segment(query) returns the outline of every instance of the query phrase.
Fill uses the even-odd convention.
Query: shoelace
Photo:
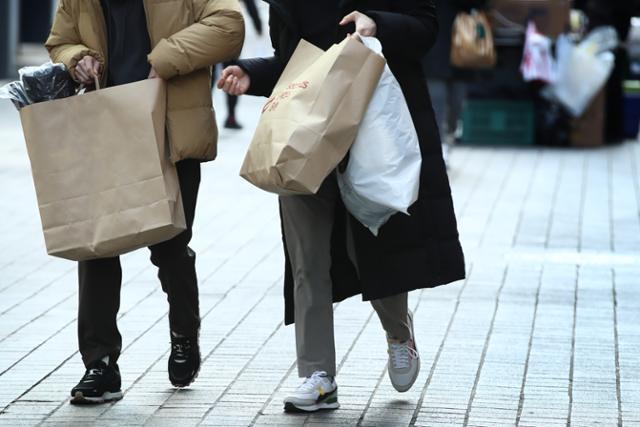
[[[325,380],[329,380],[325,373],[317,372],[310,376],[311,377],[306,378],[302,385],[299,386],[298,391],[303,392],[311,392],[317,389],[317,387]]]
[[[83,379],[82,382],[87,383],[88,383],[96,381],[96,377],[100,377],[103,373],[103,369],[101,368],[92,368],[88,370]]]
[[[403,343],[391,343],[389,352],[391,357],[391,361],[394,369],[405,369],[410,367],[411,359],[417,358],[417,353],[415,349],[410,345],[410,341]]]
[[[172,349],[174,350],[176,358],[174,359],[179,360],[186,360],[188,357],[189,352],[191,348],[191,343],[187,342],[182,343],[172,342]]]

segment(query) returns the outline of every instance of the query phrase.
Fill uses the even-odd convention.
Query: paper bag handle
[[[94,81],[95,89],[100,91],[101,87],[98,75],[94,76]],[[85,94],[87,90],[87,86],[83,84],[82,84],[77,92],[77,95],[81,95]]]

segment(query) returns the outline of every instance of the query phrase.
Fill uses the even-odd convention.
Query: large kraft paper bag
[[[315,194],[325,179],[344,158],[355,139],[360,124],[386,65],[384,58],[366,47],[356,38],[348,37],[342,43],[335,45],[325,52],[305,41],[301,41],[265,106],[253,140],[248,150],[240,175],[259,188],[282,195]]]
[[[170,162],[165,133],[166,99],[166,83],[158,78],[96,91],[77,96],[29,106],[21,110],[21,118],[31,164],[47,250],[50,255],[77,261],[114,256],[170,239],[186,229],[185,220],[177,173],[174,165]]]

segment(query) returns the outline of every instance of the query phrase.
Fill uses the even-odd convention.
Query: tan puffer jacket
[[[244,24],[238,0],[144,0],[151,43],[153,47],[148,59],[159,75],[168,82],[167,128],[171,149],[171,159],[175,162],[184,159],[212,160],[216,157],[218,133],[211,99],[211,65],[238,58],[244,41]],[[75,78],[76,63],[86,55],[94,56],[108,69],[106,22],[100,0],[61,0],[56,15],[50,36],[46,43],[52,62],[65,64]],[[103,72],[102,85],[106,84],[106,76]]]

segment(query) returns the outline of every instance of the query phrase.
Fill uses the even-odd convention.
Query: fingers
[[[234,76],[230,76],[227,81],[226,85],[224,86],[227,88],[226,92],[231,95],[238,96],[242,94],[240,90],[239,89],[239,80],[238,78]]]
[[[340,26],[346,25],[353,22],[355,23],[358,17],[359,13],[358,11],[354,11],[343,18],[339,24]]]
[[[370,28],[361,28],[359,32],[360,35],[366,37],[371,37],[375,35],[374,31]]]
[[[78,64],[75,69],[75,73],[77,78],[80,82],[80,83],[87,84],[91,83],[92,80],[84,69],[82,65]]]
[[[246,84],[243,80],[235,76],[229,75],[224,81],[221,88],[226,94],[237,96],[244,95],[247,89]]]
[[[99,76],[101,64],[94,58],[90,56],[86,56],[77,63],[75,70],[76,77],[79,82],[85,84],[90,84],[94,82],[94,77]]]
[[[223,70],[221,77],[217,83],[217,87],[228,94],[237,96],[242,95],[247,91],[248,87],[246,74],[239,66],[231,66]]]
[[[223,70],[220,78],[217,84],[218,89],[223,89],[226,81],[231,74],[231,67],[228,67]]]

